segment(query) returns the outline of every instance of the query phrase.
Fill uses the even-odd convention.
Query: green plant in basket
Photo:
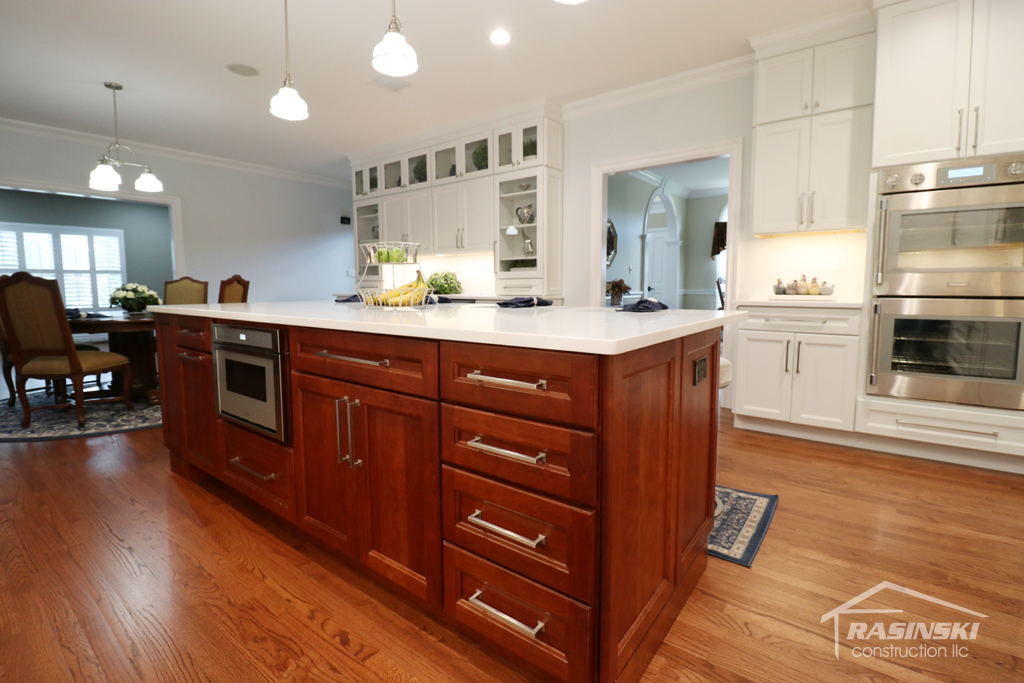
[[[144,285],[133,283],[129,283],[120,287],[111,294],[109,302],[112,306],[119,306],[124,310],[131,313],[144,311],[148,305],[162,305],[162,300],[155,292]]]
[[[462,286],[455,273],[448,271],[440,271],[433,274],[428,278],[428,282],[436,294],[444,295],[451,294],[458,294],[462,293]]]

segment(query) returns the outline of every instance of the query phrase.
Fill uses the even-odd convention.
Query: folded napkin
[[[448,304],[453,303],[449,297],[438,295],[432,295],[427,297],[427,301],[428,305],[439,304]]]
[[[336,298],[336,303],[360,303],[361,301],[360,297],[355,294],[345,298]]]
[[[553,304],[552,301],[537,297],[518,297],[500,302],[496,305],[503,308],[524,308],[538,306],[549,306]]]
[[[108,316],[96,313],[89,313],[80,311],[78,308],[65,308],[66,315],[69,320],[82,319],[107,318]]]
[[[653,299],[643,299],[635,303],[624,306],[616,311],[620,312],[653,312],[668,309],[669,306],[652,298]]]

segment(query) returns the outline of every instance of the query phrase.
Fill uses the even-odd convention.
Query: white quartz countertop
[[[771,300],[739,300],[735,302],[735,306],[752,307],[778,307],[811,308],[857,309],[863,308],[863,303],[854,301],[834,301],[822,300],[820,296],[800,295],[793,295]]]
[[[150,312],[207,317],[242,322],[253,322],[421,338],[609,355],[619,354],[737,322],[749,315],[743,311],[670,310],[648,313],[623,313],[611,308],[594,308],[554,306],[519,309],[503,309],[493,304],[443,304],[420,309],[383,309],[365,308],[360,304],[340,304],[329,301],[149,306]]]

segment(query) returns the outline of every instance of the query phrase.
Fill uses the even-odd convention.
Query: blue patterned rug
[[[123,403],[86,404],[86,423],[84,427],[78,426],[74,407],[66,410],[55,409],[33,412],[30,426],[26,429],[21,428],[22,411],[20,403],[16,401],[14,407],[8,407],[5,398],[0,405],[0,442],[32,441],[62,439],[104,435],[156,427],[162,424],[161,406],[148,406],[144,401],[135,403],[133,411],[128,411]],[[44,391],[29,394],[30,405],[53,405],[53,396],[45,396]]]
[[[709,539],[709,554],[750,568],[769,526],[778,501],[778,496],[752,493],[719,486],[715,488],[722,503],[722,512],[715,518],[714,527]]]

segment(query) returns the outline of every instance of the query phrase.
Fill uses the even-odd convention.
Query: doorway
[[[651,166],[606,174],[605,212],[608,220],[605,261],[605,305],[617,305],[618,297],[613,297],[613,290],[626,289],[621,302],[628,304],[643,298],[654,298],[674,308],[720,310],[725,308],[728,283],[728,221],[730,186],[730,154],[720,154],[712,157]]]

